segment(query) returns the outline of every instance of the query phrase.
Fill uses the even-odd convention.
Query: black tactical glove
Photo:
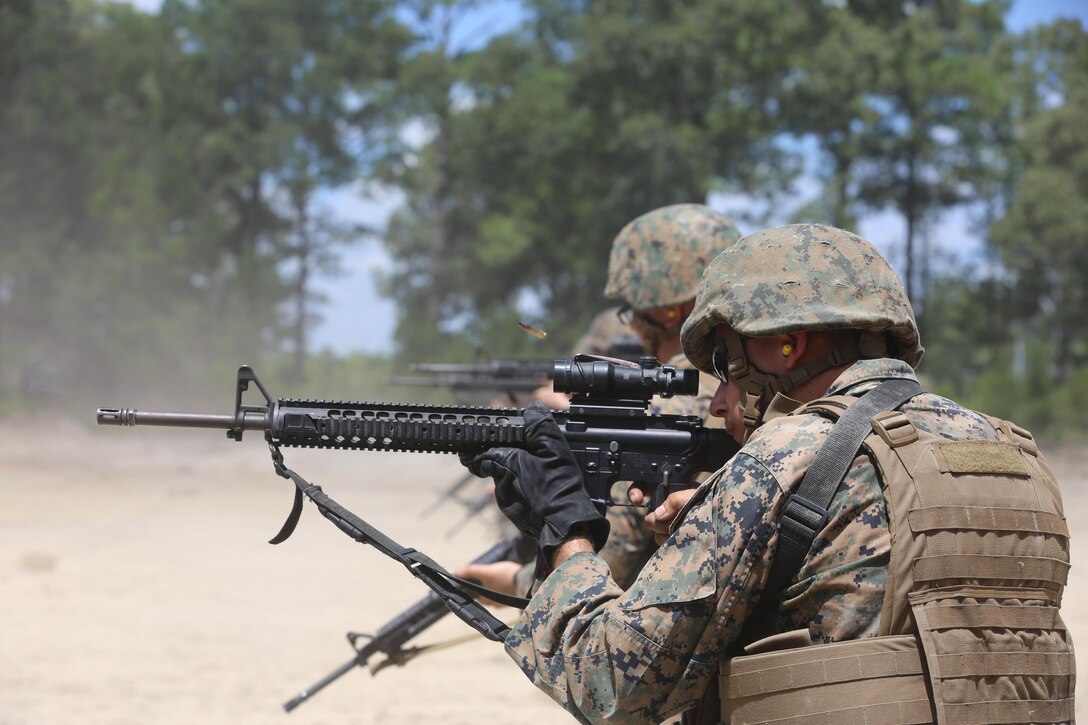
[[[524,411],[526,449],[493,448],[477,453],[462,453],[460,457],[463,464],[477,476],[494,478],[496,501],[502,511],[521,532],[537,540],[546,560],[550,565],[555,549],[566,539],[577,534],[584,534],[592,540],[596,550],[600,550],[608,537],[609,523],[593,504],[584,486],[583,476],[563,435],[547,407],[534,400]]]

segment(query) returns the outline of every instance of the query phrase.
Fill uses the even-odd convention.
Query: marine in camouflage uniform
[[[573,354],[607,355],[616,341],[620,339],[628,338],[633,334],[629,325],[621,320],[619,316],[620,307],[610,307],[595,315],[586,331],[576,342],[573,348]]]
[[[640,510],[626,507],[611,507],[607,513],[611,528],[608,541],[599,554],[607,563],[614,579],[622,585],[629,585],[655,549],[652,538],[647,536],[642,524]],[[610,307],[595,316],[586,332],[574,345],[574,354],[606,355],[613,340],[619,337],[631,334],[631,326],[619,318],[620,307]],[[518,575],[515,581],[518,592],[528,591],[532,585],[535,574],[535,566],[526,566]],[[626,501],[628,482],[621,482],[614,486],[611,494],[614,501]],[[704,407],[709,408],[709,396]]]
[[[732,219],[701,204],[676,204],[650,211],[627,224],[613,240],[605,296],[623,302],[622,307],[612,307],[596,315],[587,331],[574,346],[575,353],[605,354],[612,340],[635,331],[650,355],[669,354],[666,363],[689,370],[693,366],[679,348],[679,331],[694,300],[702,272],[712,259],[741,237]],[[624,587],[629,586],[657,547],[652,534],[644,527],[644,509],[617,505],[606,512],[612,530],[600,556],[608,563],[614,580]],[[687,415],[700,417],[708,427],[722,427],[721,419],[710,416],[710,403],[718,384],[712,375],[701,374],[698,395],[653,399],[648,412],[663,415]],[[514,582],[519,593],[529,590],[533,577],[532,566],[519,572]],[[612,488],[613,501],[626,501],[629,482],[619,482]],[[672,322],[661,326],[648,317],[655,313]],[[674,340],[675,352],[660,343]]]
[[[625,588],[631,585],[638,573],[657,549],[657,545],[653,537],[644,525],[644,509],[624,506],[610,507],[607,513],[611,528],[608,540],[599,555],[608,563],[615,581]],[[698,396],[676,396],[666,399],[654,398],[649,407],[649,412],[661,415],[688,415],[701,417],[707,427],[722,428],[722,419],[710,416],[710,404],[717,386],[712,377],[701,374]],[[626,501],[629,483],[619,483],[613,488],[612,495],[614,501]],[[693,368],[690,361],[681,353],[668,360],[668,364],[685,369]],[[704,479],[707,474],[700,474],[698,480]]]
[[[881,476],[868,456],[860,453],[851,464],[801,568],[771,601],[761,600],[778,542],[778,517],[788,495],[795,490],[833,427],[831,421],[816,413],[791,414],[800,404],[783,396],[798,386],[752,368],[743,351],[717,342],[724,331],[758,339],[796,331],[861,330],[851,356],[835,349],[831,360],[808,363],[812,375],[835,374],[826,395],[858,396],[887,379],[913,379],[922,352],[913,315],[901,285],[883,258],[861,237],[820,225],[796,225],[752,234],[716,259],[704,275],[696,306],[683,329],[684,349],[698,368],[743,384],[748,440],[738,455],[701,485],[674,523],[673,531],[627,590],[617,584],[602,558],[583,549],[570,555],[557,548],[558,567],[545,579],[505,642],[507,651],[532,681],[583,722],[654,723],[703,703],[702,714],[718,721],[716,686],[720,663],[730,657],[752,615],[769,607],[778,632],[806,628],[813,644],[875,637],[887,586],[891,544]],[[945,398],[923,392],[900,409],[917,429],[949,441],[997,441],[998,433],[988,419]]]
[[[629,327],[639,335],[650,354],[660,354],[662,338],[677,337],[686,316],[684,309],[693,303],[702,272],[712,259],[741,237],[731,218],[700,204],[677,204],[660,208],[638,217],[623,228],[612,243],[605,296],[624,302],[612,315],[619,322],[621,317],[629,320]],[[658,546],[643,524],[644,509],[619,506],[608,509],[611,529],[607,543],[600,554],[608,563],[615,582],[628,587]],[[701,374],[698,395],[653,399],[648,411],[654,414],[699,416],[709,427],[721,427],[723,421],[710,415],[709,407],[717,386],[713,376]],[[655,325],[646,315],[652,311],[676,309],[674,324],[666,327]],[[691,369],[692,365],[680,350],[664,361],[679,368]],[[628,483],[618,483],[612,493],[614,501],[626,501]]]
[[[611,528],[607,542],[599,554],[607,563],[614,580],[623,588],[630,586],[639,572],[657,549],[657,545],[651,533],[644,526],[645,509],[639,507],[613,506],[606,512]],[[721,427],[721,419],[709,417],[709,406],[714,390],[706,391],[701,384],[699,396],[678,396],[671,399],[655,401],[651,406],[651,412],[657,414],[701,416],[708,423],[708,427]],[[621,482],[613,486],[612,499],[619,502],[626,501],[630,482]],[[676,367],[691,368],[685,357],[684,364]],[[706,478],[705,474],[700,474],[699,479]],[[669,364],[676,364],[675,357]]]

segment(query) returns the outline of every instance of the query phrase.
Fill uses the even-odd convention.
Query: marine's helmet
[[[699,286],[700,275],[713,258],[740,238],[739,230],[730,218],[702,204],[677,204],[660,208],[638,217],[624,227],[614,239],[610,257],[605,297],[621,300],[635,310],[646,310],[684,302],[694,298]]]
[[[901,281],[885,259],[869,242],[850,232],[821,224],[799,224],[763,230],[745,237],[714,259],[702,276],[695,307],[682,328],[681,337],[684,352],[697,368],[720,377],[725,374],[742,389],[746,426],[750,432],[761,422],[763,412],[774,393],[785,393],[825,369],[862,358],[893,356],[916,368],[923,354],[914,314]],[[748,365],[741,343],[742,337],[764,337],[796,331],[847,330],[862,331],[857,347],[840,348],[784,377],[770,376]],[[717,326],[728,328],[724,345],[713,339]]]

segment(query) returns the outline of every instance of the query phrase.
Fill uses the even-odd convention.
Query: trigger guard
[[[654,487],[648,507],[648,511],[654,511],[665,502],[669,495],[673,493],[694,488],[694,486],[688,483],[664,483]]]

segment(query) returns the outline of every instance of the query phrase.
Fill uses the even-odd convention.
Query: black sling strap
[[[829,506],[865,438],[873,431],[871,419],[880,412],[896,409],[923,391],[918,382],[906,379],[887,380],[863,395],[849,406],[832,429],[827,440],[821,447],[796,491],[788,497],[780,515],[778,550],[772,565],[767,585],[761,597],[761,603],[773,613],[773,601],[788,584],[801,566],[816,536],[827,523]]]
[[[481,587],[475,583],[452,575],[422,552],[402,546],[332,499],[318,486],[309,482],[285,465],[282,454],[274,443],[268,443],[274,466],[279,475],[292,481],[296,487],[292,510],[280,531],[269,543],[279,544],[291,535],[300,518],[304,496],[313,502],[321,514],[354,540],[369,545],[405,566],[407,570],[435,592],[453,613],[474,629],[493,641],[503,642],[510,628],[474,599],[472,591],[509,606],[525,608],[528,599],[513,597]]]

